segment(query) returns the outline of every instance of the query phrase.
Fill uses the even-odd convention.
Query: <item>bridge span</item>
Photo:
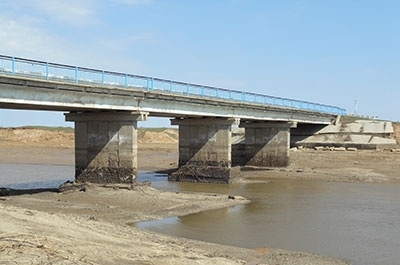
[[[137,122],[146,120],[148,116],[171,117],[171,125],[179,125],[179,168],[170,178],[179,181],[192,181],[228,183],[231,179],[232,155],[231,131],[234,124],[245,128],[245,148],[240,155],[244,165],[268,167],[287,166],[289,159],[290,128],[300,123],[313,124],[329,124],[339,116],[345,114],[345,110],[338,107],[246,92],[136,75],[85,68],[0,55],[0,108],[59,111],[65,112],[66,121],[75,122],[75,177],[77,181],[85,181],[107,183],[133,183],[137,175]]]

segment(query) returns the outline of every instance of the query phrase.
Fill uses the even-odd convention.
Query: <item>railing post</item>
[[[105,80],[104,73],[104,69],[102,72],[102,85],[104,85]]]
[[[125,87],[128,87],[128,74],[125,74]]]
[[[173,91],[172,86],[172,82],[170,79],[169,84],[169,89],[170,93],[172,93],[172,89]]]
[[[189,85],[187,82],[186,87],[186,94],[189,95]]]
[[[201,94],[204,98],[204,86],[201,86]]]
[[[46,80],[50,79],[49,78],[49,64],[50,63],[46,62]]]
[[[14,77],[15,73],[15,57],[12,57],[12,74]]]
[[[150,78],[147,78],[147,89],[149,90],[153,90],[154,86],[153,88],[154,85],[153,82],[154,84],[154,79],[152,77],[148,77]]]
[[[219,98],[219,90],[220,89],[216,88],[216,98]]]
[[[76,65],[75,70],[75,83],[78,83],[78,68]]]

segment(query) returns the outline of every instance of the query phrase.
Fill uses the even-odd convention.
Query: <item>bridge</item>
[[[179,168],[170,178],[180,181],[195,181],[228,183],[231,179],[232,155],[231,126],[236,125],[245,128],[245,149],[239,154],[243,165],[266,167],[280,167],[287,166],[289,158],[290,129],[300,124],[329,124],[346,111],[342,108],[309,102],[228,89],[137,75],[100,70],[0,55],[0,108],[57,111],[65,112],[66,121],[75,122],[75,177],[77,181],[86,181],[104,183],[133,183],[137,175],[137,121],[144,121],[150,116],[171,118],[171,125],[179,125]]]

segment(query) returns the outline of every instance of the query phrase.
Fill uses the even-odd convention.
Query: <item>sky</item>
[[[0,0],[0,54],[85,67],[143,75],[296,99],[343,107],[350,114],[355,113],[396,121],[400,121],[400,1],[391,0],[198,0]],[[58,126],[73,126],[64,121],[63,112],[49,112],[0,110],[0,127],[31,125]],[[138,126],[160,127],[169,125],[169,119],[153,119]]]

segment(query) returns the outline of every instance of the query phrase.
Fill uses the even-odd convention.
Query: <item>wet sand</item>
[[[163,235],[137,229],[134,224],[139,221],[193,213],[205,210],[247,203],[244,198],[229,199],[227,195],[161,192],[145,186],[130,190],[120,187],[106,188],[90,185],[83,190],[63,193],[45,192],[6,197],[0,197],[0,252],[0,264],[39,264],[43,263],[60,264],[345,264],[336,260],[305,253],[263,248],[253,250],[208,243]]]
[[[230,194],[221,195],[209,194],[162,192],[146,186],[138,186],[132,189],[122,186],[101,187],[96,185],[89,185],[81,189],[61,193],[47,192],[0,197],[0,263],[9,264],[41,263],[62,264],[323,264],[345,264],[345,262],[312,254],[260,247],[259,249],[245,249],[173,237],[140,230],[134,227],[135,222],[189,214],[201,211],[247,203],[246,199]],[[274,178],[325,179],[329,181],[397,181],[400,167],[400,154],[386,151],[382,152],[365,151],[349,152],[336,152],[305,150],[291,151],[291,165],[287,168],[258,171],[236,171],[240,177],[237,181],[248,181],[253,177]],[[0,156],[0,162],[73,164],[73,149],[69,147],[51,147],[25,144],[24,146],[3,146]],[[177,144],[144,143],[139,145],[139,170],[169,170],[177,167]]]

